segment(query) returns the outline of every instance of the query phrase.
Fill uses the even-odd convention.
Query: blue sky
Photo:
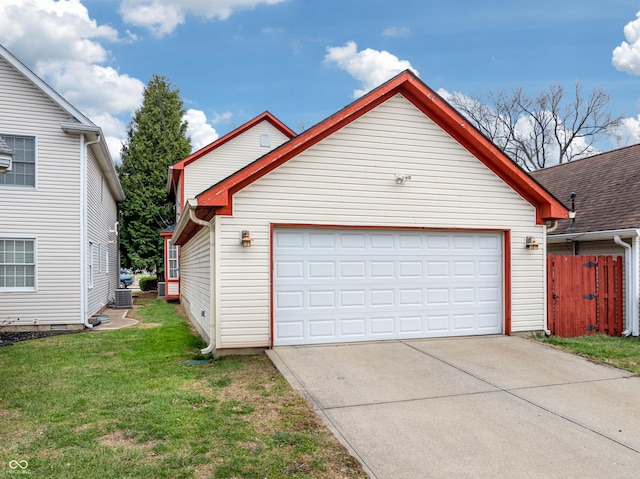
[[[602,86],[611,96],[611,112],[626,118],[620,131],[624,142],[598,145],[605,150],[640,140],[640,3],[629,0],[539,0],[535,2],[492,0],[451,0],[447,2],[424,0],[119,0],[1,0],[0,5],[0,42],[105,131],[115,160],[133,112],[141,105],[143,87],[154,73],[166,75],[180,91],[188,114],[193,145],[200,147],[267,110],[296,131],[312,126],[354,100],[359,95],[406,68],[412,68],[429,87],[444,92],[458,91],[473,96],[520,86],[532,95],[556,81],[570,88],[580,80],[587,90]]]

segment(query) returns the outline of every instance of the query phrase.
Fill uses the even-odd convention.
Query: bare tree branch
[[[596,88],[585,97],[582,84],[577,82],[571,95],[566,94],[563,86],[558,83],[551,85],[534,99],[526,95],[520,87],[507,91],[490,92],[486,98],[472,98],[456,91],[448,101],[486,136],[522,167],[529,170],[571,161],[576,158],[582,157],[594,151],[593,145],[598,141],[613,134],[622,121],[621,117],[613,118],[608,110],[609,96],[603,89]]]

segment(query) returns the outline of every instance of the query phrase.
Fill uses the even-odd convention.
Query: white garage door
[[[314,344],[389,339],[438,337],[502,333],[502,237],[500,233],[400,231],[347,229],[342,230],[275,228],[273,242],[274,345]]]

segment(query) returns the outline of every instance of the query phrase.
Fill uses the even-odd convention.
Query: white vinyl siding
[[[408,227],[437,229],[511,231],[512,331],[542,330],[545,326],[545,249],[534,251],[524,248],[525,236],[544,237],[544,227],[536,225],[535,208],[524,200],[478,160],[400,95],[392,98],[237,193],[233,200],[233,216],[220,218],[220,280],[219,295],[221,348],[270,345],[270,225],[286,224],[379,227],[393,228]],[[240,246],[241,230],[250,230],[253,242],[250,248]],[[411,175],[412,179],[403,186],[395,182],[396,173]]]
[[[117,207],[107,183],[104,179],[104,175],[93,153],[90,149],[87,158],[87,228],[88,241],[95,243],[95,248],[93,287],[88,293],[87,310],[85,314],[87,318],[98,313],[114,299],[116,290],[119,286],[119,270],[117,262],[118,253],[117,248],[117,238],[114,225],[117,220]],[[108,260],[110,264],[104,264]]]
[[[0,206],[0,221],[3,237],[37,237],[37,291],[0,294],[0,321],[9,317],[12,325],[81,324],[80,297],[81,279],[86,272],[81,271],[80,214],[80,142],[78,137],[65,134],[60,127],[61,122],[68,121],[69,115],[6,62],[0,58],[0,133],[7,135],[32,137],[36,139],[37,158],[36,163],[36,188],[10,188],[0,187]]]
[[[203,228],[188,244],[183,246],[180,251],[181,267],[180,273],[181,277],[181,300],[185,311],[200,333],[206,340],[210,341],[211,313],[212,304],[210,304],[211,284],[209,241],[209,229]]]
[[[92,154],[88,157],[86,191],[81,191],[83,150],[81,136],[66,134],[60,124],[70,121],[69,114],[35,85],[0,57],[0,135],[34,138],[36,151],[35,176],[35,187],[0,187],[0,233],[3,238],[37,238],[36,290],[28,292],[3,292],[0,296],[0,322],[7,321],[13,326],[83,325],[85,319],[109,301],[111,288],[117,287],[118,271],[117,236],[109,232],[117,219],[117,210],[108,181],[104,182],[102,205],[96,206],[101,202],[101,176]],[[102,246],[106,261],[108,248],[108,264],[98,273],[98,262],[95,263],[94,288],[88,293],[87,265],[89,241]],[[83,223],[82,203],[87,202],[85,213],[89,231],[81,231]],[[84,294],[89,294],[86,309],[82,311],[81,299]],[[103,286],[110,283],[109,289]]]
[[[203,191],[234,173],[288,140],[289,138],[265,120],[185,167],[184,172],[184,178],[185,184],[183,201],[194,197]],[[270,137],[270,147],[261,146],[261,137],[267,133]]]
[[[35,291],[36,287],[36,241],[33,239],[4,239],[0,238],[0,295],[4,291]]]

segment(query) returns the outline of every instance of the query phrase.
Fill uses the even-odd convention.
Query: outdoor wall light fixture
[[[252,238],[250,236],[250,231],[248,230],[242,230],[241,241],[242,246],[245,247],[250,247],[252,242]]]
[[[538,250],[539,248],[539,244],[538,244],[533,236],[529,236],[525,238],[525,247],[530,250]]]
[[[397,174],[396,172],[395,176],[396,184],[402,185],[406,184],[406,182],[411,180],[411,175],[401,174]]]

